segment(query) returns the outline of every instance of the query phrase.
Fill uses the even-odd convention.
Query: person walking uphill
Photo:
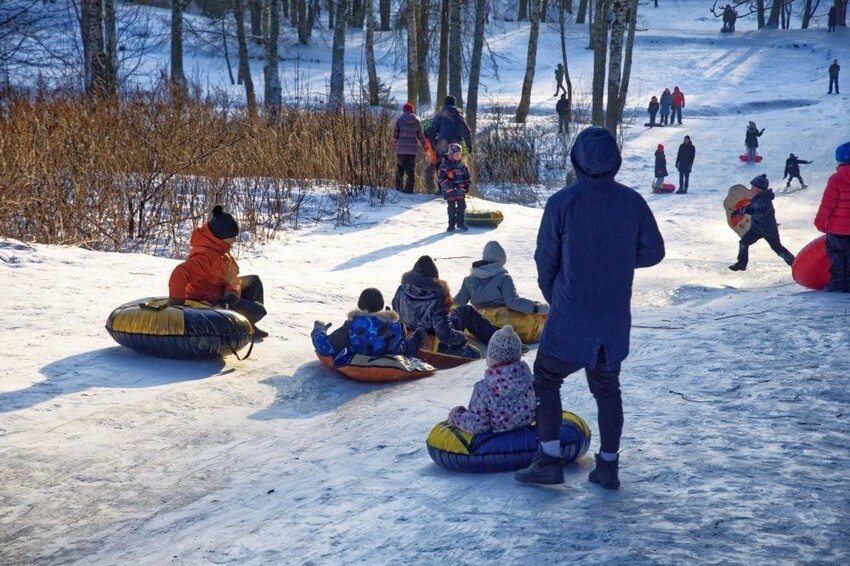
[[[269,334],[255,326],[267,313],[263,301],[263,284],[257,275],[239,276],[239,266],[230,253],[231,248],[237,239],[239,227],[235,218],[224,211],[222,205],[215,205],[210,220],[204,225],[194,230],[190,240],[190,251],[186,260],[174,268],[169,279],[169,305],[182,307],[187,299],[207,302],[219,307],[239,312],[252,323],[254,338],[265,338]]]
[[[838,165],[835,173],[828,179],[814,222],[817,229],[826,234],[826,250],[830,261],[828,290],[834,292],[850,292],[850,141],[837,147],[835,153]]]
[[[829,87],[828,94],[832,94],[833,86],[834,85],[836,94],[840,94],[839,91],[838,79],[840,70],[840,66],[837,61],[837,59],[834,59],[828,70],[829,74]]]
[[[447,96],[441,111],[436,114],[426,132],[435,149],[438,162],[446,153],[450,144],[465,142],[468,150],[472,152],[472,143],[470,130],[464,118],[456,107],[456,102],[454,96]]]
[[[755,194],[749,204],[736,211],[732,212],[732,216],[747,214],[751,215],[750,229],[743,235],[739,243],[739,251],[736,263],[729,266],[729,270],[738,271],[746,270],[748,262],[748,252],[749,246],[763,238],[767,241],[773,251],[778,255],[791,267],[795,258],[793,254],[781,244],[774,208],[772,202],[775,196],[769,185],[767,176],[763,174],[754,178],[751,182],[751,191]]]
[[[536,413],[540,447],[530,466],[515,473],[517,482],[538,484],[561,484],[564,480],[559,438],[562,419],[560,389],[565,377],[584,367],[589,388],[596,400],[601,444],[595,467],[587,479],[609,489],[618,489],[618,453],[624,418],[619,380],[621,362],[628,356],[631,321],[630,305],[634,269],[658,264],[665,257],[664,241],[649,206],[636,191],[614,180],[622,161],[615,137],[604,128],[591,127],[578,134],[570,156],[578,180],[550,197],[545,207],[538,235],[535,256],[539,286],[545,299],[551,306],[534,365],[534,387],[538,402]]]
[[[417,152],[420,145],[424,147],[425,143],[424,135],[419,118],[416,116],[414,106],[409,102],[404,104],[402,115],[396,120],[393,132],[393,143],[397,157],[397,167],[395,185],[396,190],[407,193],[413,193],[415,180],[415,168]],[[405,174],[408,180],[402,189]]]
[[[562,63],[558,63],[555,69],[556,91],[554,96],[557,96],[562,90],[564,94],[567,94],[566,88],[564,87],[563,83],[565,75],[565,71],[564,67]]]
[[[691,142],[690,136],[686,135],[678,150],[676,159],[675,166],[679,172],[679,187],[675,194],[687,194],[689,185],[689,177],[695,158],[695,148]]]
[[[759,144],[758,139],[764,132],[764,128],[758,130],[756,123],[752,121],[749,121],[745,134],[745,144],[747,155],[747,163],[754,164]]]

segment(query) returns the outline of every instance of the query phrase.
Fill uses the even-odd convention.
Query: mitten
[[[457,406],[450,410],[449,417],[449,421],[453,424],[456,418],[467,411],[466,407],[461,406]]]
[[[314,326],[313,330],[314,332],[319,331],[324,331],[326,332],[332,325],[332,323],[325,323],[318,320],[314,322]]]

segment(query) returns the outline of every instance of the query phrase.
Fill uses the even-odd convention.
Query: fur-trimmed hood
[[[377,318],[382,322],[386,322],[390,323],[399,321],[399,316],[397,312],[390,310],[383,310],[375,312],[370,312],[358,309],[352,309],[347,316],[347,320],[351,321],[358,316],[368,316]]]

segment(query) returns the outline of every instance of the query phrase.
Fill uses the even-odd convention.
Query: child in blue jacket
[[[462,147],[456,143],[452,143],[443,158],[439,168],[438,178],[440,187],[444,198],[447,202],[448,212],[448,232],[452,232],[456,228],[464,232],[469,229],[465,224],[464,215],[466,208],[465,197],[469,189],[470,181],[470,176],[468,168],[461,161]]]

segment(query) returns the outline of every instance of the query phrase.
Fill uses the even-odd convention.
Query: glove
[[[221,300],[225,303],[232,306],[238,303],[240,299],[239,295],[234,291],[229,291],[225,293]]]
[[[169,298],[168,301],[168,305],[171,306],[184,306],[185,302],[184,300]]]
[[[332,325],[332,323],[325,323],[318,320],[314,322],[313,332],[319,331],[323,331],[326,332]]]

